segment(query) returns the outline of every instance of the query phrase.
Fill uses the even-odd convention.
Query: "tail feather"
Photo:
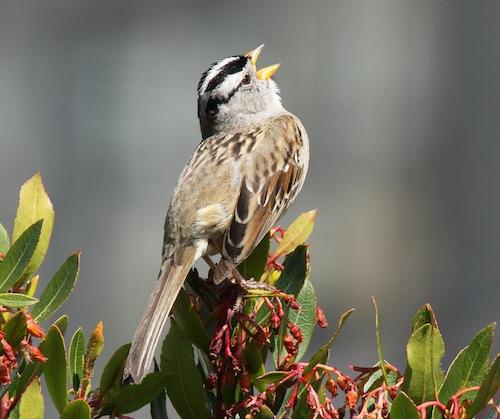
[[[156,348],[166,321],[178,294],[188,273],[195,261],[196,252],[194,248],[185,248],[179,264],[174,263],[174,257],[166,259],[163,264],[154,290],[150,297],[146,310],[135,334],[124,370],[124,378],[131,377],[135,383],[141,382],[151,366]]]

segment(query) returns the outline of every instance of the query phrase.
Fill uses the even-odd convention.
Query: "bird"
[[[151,367],[156,347],[172,307],[188,273],[198,259],[203,258],[216,270],[213,281],[217,284],[229,278],[244,281],[235,268],[246,258],[297,196],[303,185],[309,164],[309,141],[305,128],[299,119],[283,107],[278,86],[272,78],[281,64],[271,65],[258,70],[256,64],[264,44],[245,54],[227,57],[212,64],[202,75],[198,85],[198,115],[202,139],[180,176],[170,202],[165,221],[161,268],[156,283],[141,321],[134,336],[124,370],[124,378],[139,384]],[[220,254],[220,260],[216,265],[210,258]],[[256,280],[244,284],[250,288],[252,283],[259,285]]]

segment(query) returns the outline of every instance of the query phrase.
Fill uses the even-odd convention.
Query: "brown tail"
[[[194,248],[185,248],[182,254],[181,261],[178,266],[174,262],[174,257],[166,259],[163,264],[154,290],[151,295],[145,312],[134,336],[124,371],[124,378],[131,377],[135,383],[141,382],[151,366],[156,348],[162,331],[169,314],[179,292],[188,273],[195,261],[195,255],[196,253]]]

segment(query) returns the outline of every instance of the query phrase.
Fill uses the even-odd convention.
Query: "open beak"
[[[256,76],[258,79],[262,80],[266,80],[272,77],[274,73],[278,70],[281,65],[280,63],[272,65],[263,68],[257,71]]]
[[[245,54],[246,57],[250,59],[254,66],[255,66],[262,50],[264,48],[264,44],[261,44],[261,45]]]
[[[281,64],[274,64],[261,69],[256,72],[256,77],[261,80],[266,80],[272,77],[274,73],[278,70]],[[245,54],[246,57],[250,59],[253,65],[256,66],[257,61],[259,57],[264,46],[264,43],[258,47],[252,50]]]

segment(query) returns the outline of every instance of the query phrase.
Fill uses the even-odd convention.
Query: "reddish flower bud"
[[[352,388],[352,381],[350,377],[340,374],[337,380],[337,383],[340,389],[345,392]]]
[[[284,345],[287,352],[291,355],[295,355],[297,352],[297,346],[290,335],[286,335],[284,339]]]
[[[318,408],[317,397],[316,399],[316,394],[312,386],[309,386],[307,395],[306,402],[309,408],[312,412],[317,412]]]
[[[316,320],[318,324],[321,328],[326,328],[328,327],[328,323],[323,311],[319,305],[317,305],[316,308]]]
[[[251,388],[251,382],[250,375],[246,371],[241,374],[239,380],[241,388],[244,393],[249,393]]]
[[[11,377],[10,373],[9,362],[6,358],[5,355],[1,355],[3,356],[0,356],[0,383],[5,384],[9,384],[11,381]]]
[[[358,399],[358,395],[356,391],[353,388],[346,393],[346,400],[345,402],[346,406],[350,408],[350,409],[354,409]]]
[[[47,357],[45,357],[38,347],[28,345],[30,357],[44,363],[47,361]]]
[[[280,317],[275,313],[273,313],[270,320],[271,324],[271,325],[274,329],[278,329],[280,327],[281,321]]]
[[[329,379],[326,383],[326,387],[332,396],[332,397],[336,397],[337,395],[337,385],[333,379]]]
[[[297,310],[301,309],[300,308],[300,304],[297,301],[294,296],[288,295],[285,298],[286,301],[292,309]]]
[[[33,319],[30,313],[26,313],[27,329],[28,332],[31,336],[36,337],[41,339],[45,338],[45,332],[43,328],[36,322]]]
[[[217,377],[215,373],[210,373],[207,377],[205,383],[205,387],[207,390],[211,390],[215,388],[217,384]]]
[[[392,386],[388,388],[388,392],[391,398],[394,399],[397,397],[398,392],[396,387],[394,386]]]
[[[292,322],[289,322],[288,326],[291,334],[298,342],[302,342],[303,340],[303,336],[301,330],[297,325]]]

